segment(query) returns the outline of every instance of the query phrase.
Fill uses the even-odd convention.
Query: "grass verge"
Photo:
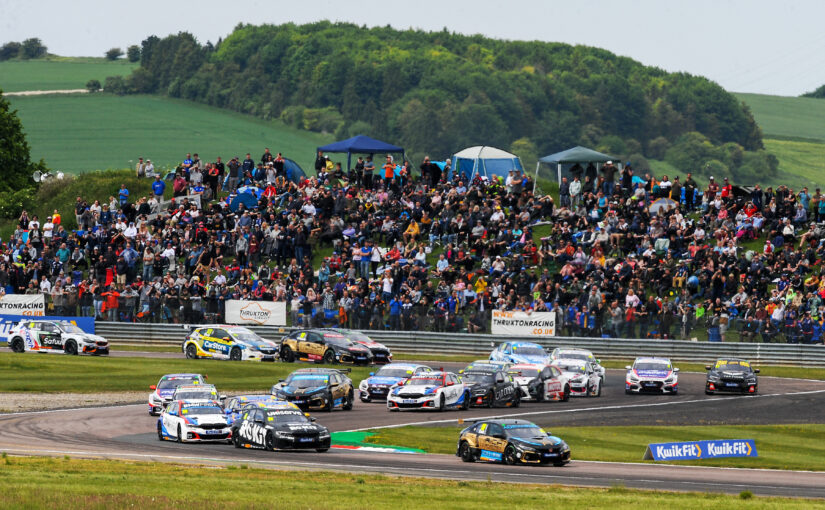
[[[544,506],[586,508],[626,508],[717,509],[788,509],[824,507],[824,503],[818,501],[711,494],[659,492],[632,490],[621,487],[603,489],[489,482],[473,482],[324,472],[280,471],[251,468],[246,465],[210,469],[155,463],[44,458],[6,458],[0,466],[0,489],[4,493],[4,508],[57,507],[61,508],[110,509],[141,507],[182,507],[206,509],[247,508],[253,507],[347,509],[410,509],[423,507],[421,496],[426,494],[426,505],[443,509],[486,508],[539,508]],[[161,486],[175,490],[157,490]]]
[[[322,365],[251,362],[235,362],[212,360],[167,359],[134,357],[126,358],[68,356],[32,353],[24,354],[7,352],[0,353],[0,392],[69,392],[90,393],[149,389],[149,385],[156,384],[162,374],[173,373],[194,372],[208,375],[209,381],[223,391],[243,391],[268,392],[272,385],[298,368],[317,367]],[[374,368],[352,367],[351,378],[356,386]]]
[[[825,425],[755,425],[751,426],[665,426],[591,427],[558,427],[552,429],[552,433],[564,439],[570,446],[574,459],[613,462],[641,462],[646,446],[650,443],[728,439],[755,439],[759,457],[670,462],[671,464],[751,468],[825,471],[825,446],[821,439],[825,434]],[[450,427],[440,428],[409,426],[400,428],[374,430],[375,434],[366,438],[366,442],[422,449],[430,453],[455,454],[456,442],[463,427]]]

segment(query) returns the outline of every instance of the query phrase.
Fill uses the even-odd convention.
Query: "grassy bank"
[[[456,481],[323,472],[277,471],[234,466],[209,469],[152,463],[43,458],[7,458],[0,462],[0,489],[4,493],[4,508],[58,507],[62,508],[109,509],[144,507],[183,507],[205,509],[245,508],[254,507],[346,509],[409,509],[427,506],[448,509],[459,509],[479,507],[494,509],[557,507],[634,509],[639,507],[679,509],[787,509],[824,507],[824,503],[817,501],[710,494],[639,491],[619,487],[608,489]]]
[[[188,152],[199,153],[203,161],[214,161],[218,155],[226,162],[236,155],[243,159],[248,151],[256,161],[267,147],[296,161],[307,171],[312,172],[316,146],[330,142],[333,137],[290,128],[279,121],[266,121],[220,109],[185,101],[156,96],[138,95],[121,97],[106,94],[58,95],[9,98],[13,109],[17,109],[31,147],[33,160],[43,158],[50,168],[70,173],[77,173],[110,168],[133,168],[139,157],[150,158],[157,168],[178,165]]]
[[[72,392],[89,393],[148,389],[149,385],[156,384],[161,375],[169,373],[194,372],[208,375],[208,382],[214,384],[222,391],[239,391],[268,392],[271,386],[296,369],[319,366],[302,363],[288,363],[236,362],[208,360],[141,358],[76,357],[44,354],[15,354],[4,349],[0,354],[0,392]],[[350,375],[356,385],[373,369],[354,366]]]
[[[11,92],[35,90],[51,90],[84,89],[87,82],[91,79],[98,79],[102,85],[106,77],[119,75],[127,76],[137,67],[139,63],[131,63],[124,59],[111,61],[104,58],[84,57],[50,57],[45,59],[29,60],[12,60],[0,62],[0,88],[5,92]]]
[[[598,427],[554,427],[550,432],[564,439],[570,446],[574,459],[616,462],[641,462],[647,445],[652,443],[725,439],[755,439],[759,458],[736,458],[672,462],[676,464],[728,467],[825,471],[825,446],[821,440],[825,435],[825,425],[793,425],[771,426],[748,426],[666,426]],[[367,442],[422,449],[430,453],[454,454],[461,426],[440,428],[410,426],[401,428],[376,430],[374,435],[368,438]]]

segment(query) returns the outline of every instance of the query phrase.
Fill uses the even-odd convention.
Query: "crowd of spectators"
[[[281,155],[266,150],[262,156],[207,162],[188,154],[171,179],[171,186],[140,162],[136,173],[154,179],[151,196],[133,197],[124,185],[108,202],[78,196],[74,212],[78,230],[65,230],[58,210],[42,221],[23,212],[0,266],[0,286],[8,293],[46,293],[50,314],[94,316],[101,320],[190,323],[222,321],[226,299],[286,301],[291,324],[377,329],[489,332],[491,310],[555,311],[559,334],[596,337],[723,338],[751,341],[821,342],[825,307],[825,281],[821,269],[825,233],[817,222],[825,216],[825,195],[786,188],[735,188],[727,181],[699,186],[689,173],[686,179],[635,175],[631,165],[575,166],[559,185],[558,205],[550,194],[534,195],[532,178],[515,170],[504,177],[474,177],[470,181],[427,158],[415,169],[409,161],[398,164],[389,156],[380,163],[361,157],[349,172],[319,152],[313,177],[288,180]],[[246,184],[261,190],[256,207],[229,208],[232,193]],[[661,198],[672,198],[678,206],[651,214],[650,204]]]

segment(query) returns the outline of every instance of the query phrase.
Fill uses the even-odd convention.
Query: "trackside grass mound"
[[[710,440],[715,439],[755,439],[759,457],[670,462],[674,464],[726,467],[825,471],[825,425],[801,425],[755,426],[634,426],[612,427],[554,427],[546,430],[562,438],[570,445],[573,459],[613,462],[641,462],[646,446],[650,443]],[[439,428],[412,426],[398,428],[373,430],[374,434],[365,439],[366,443],[387,444],[422,449],[430,453],[455,454],[459,434],[464,426]]]
[[[170,464],[71,459],[67,458],[27,458],[7,457],[0,464],[0,489],[3,493],[3,508],[80,508],[84,509],[163,508],[233,509],[238,508],[395,509],[405,510],[426,507],[445,509],[597,508],[630,509],[645,508],[692,509],[796,509],[825,508],[825,503],[811,500],[752,497],[712,494],[658,492],[631,490],[619,487],[607,489],[485,482],[471,482],[384,476],[375,474],[360,475],[317,471],[280,471],[251,468],[246,465],[213,468],[185,467]]]

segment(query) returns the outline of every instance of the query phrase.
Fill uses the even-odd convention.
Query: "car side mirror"
[[[318,420],[314,417],[310,416],[309,418],[311,422],[315,422]]]
[[[373,376],[376,374],[373,372],[369,372],[369,376]]]
[[[219,398],[222,402],[223,401],[227,399],[227,396],[225,395],[221,395],[220,394]]]
[[[228,337],[224,337],[223,340],[227,342],[231,341],[232,340]]]
[[[760,369],[754,369],[753,372],[758,374],[759,372],[760,374]]]
[[[286,381],[283,379],[279,379],[279,383],[282,383]]]
[[[626,371],[627,370],[631,370],[632,367],[630,366],[625,366]]]
[[[713,367],[710,365],[706,365],[705,368],[705,370],[712,370]]]
[[[453,386],[454,384],[454,383],[450,381],[451,382],[447,382],[446,385],[447,386]]]
[[[678,368],[674,368],[674,372],[678,372],[681,370]]]
[[[496,379],[496,383],[498,383],[500,384],[505,382],[503,377],[500,377]]]
[[[601,363],[600,359],[597,359],[595,360],[597,364],[600,364]]]
[[[339,383],[331,383],[330,386],[330,388],[338,387],[339,385]]]
[[[150,389],[152,390],[156,390],[157,389],[156,385],[150,385]]]

